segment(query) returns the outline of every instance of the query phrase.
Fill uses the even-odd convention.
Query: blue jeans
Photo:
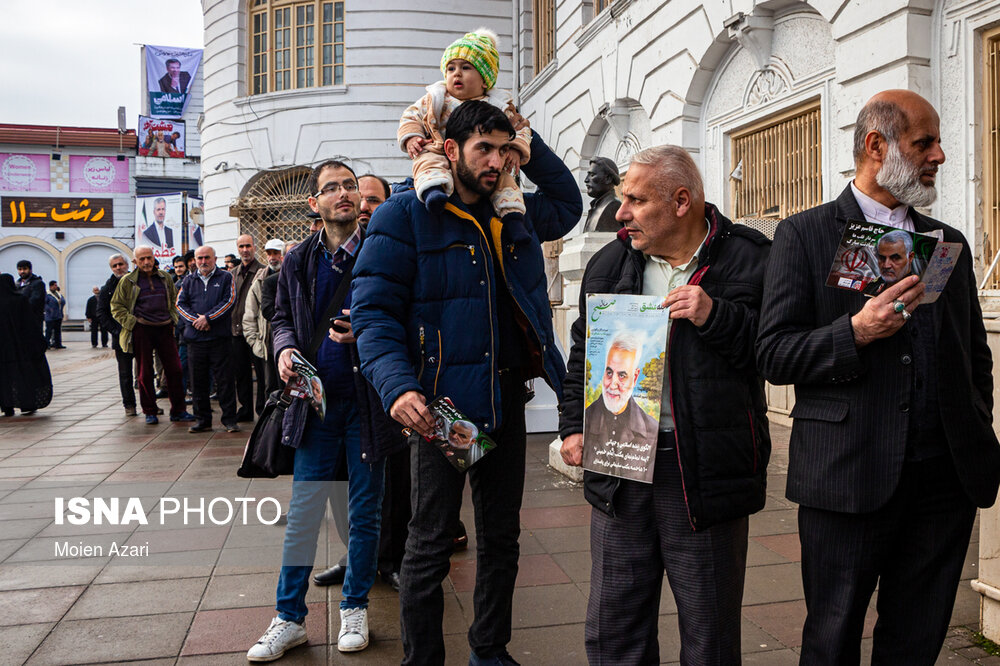
[[[303,623],[307,612],[305,599],[319,534],[328,501],[334,501],[334,472],[342,447],[346,447],[348,475],[348,512],[350,525],[348,553],[348,565],[342,592],[341,608],[368,607],[367,596],[376,576],[384,469],[384,460],[372,465],[361,461],[359,416],[353,399],[328,398],[325,421],[321,421],[311,407],[300,445],[295,456],[292,497],[288,512],[283,549],[283,561],[276,592],[276,609],[281,620]]]

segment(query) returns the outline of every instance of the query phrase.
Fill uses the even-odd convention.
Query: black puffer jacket
[[[688,284],[699,284],[714,302],[708,321],[700,328],[685,319],[673,320],[669,340],[670,372],[677,447],[691,527],[698,530],[761,510],[765,503],[766,467],[771,453],[763,381],[756,369],[754,350],[764,273],[770,243],[762,234],[742,225],[735,225],[709,204],[705,206],[710,232],[698,256],[698,268]],[[568,363],[560,426],[561,437],[582,432],[585,361],[586,297],[588,293],[641,294],[645,256],[632,249],[626,232],[595,254],[586,267],[580,293],[580,317],[572,326],[572,351]],[[594,507],[614,516],[614,498],[622,480],[589,471],[585,473],[585,496]]]

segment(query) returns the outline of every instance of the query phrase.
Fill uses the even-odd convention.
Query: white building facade
[[[926,96],[940,110],[943,145],[948,158],[938,177],[940,197],[930,213],[963,231],[972,245],[981,277],[1000,248],[993,239],[996,222],[996,158],[996,59],[1000,5],[986,0],[887,0],[879,3],[854,0],[793,0],[700,2],[693,0],[517,0],[513,14],[519,29],[520,102],[524,113],[583,182],[590,158],[601,156],[615,160],[624,174],[631,153],[652,145],[671,143],[687,147],[703,171],[707,198],[733,219],[751,219],[766,231],[784,216],[836,197],[853,176],[852,135],[855,118],[864,101],[882,89],[907,88]],[[574,286],[590,253],[607,239],[571,240],[561,262],[566,280],[567,321],[573,320]]]
[[[462,34],[484,25],[501,36],[501,71],[497,85],[511,88],[511,4],[504,0],[445,1],[430,7],[400,0],[375,0],[371,2],[316,0],[203,0],[205,23],[204,86],[204,117],[201,127],[202,151],[202,182],[206,208],[207,241],[224,254],[240,232],[253,233],[259,246],[270,237],[301,239],[308,227],[305,180],[311,167],[333,158],[350,164],[358,174],[373,173],[395,183],[410,175],[410,162],[396,144],[396,130],[402,110],[422,96],[426,85],[443,78],[438,65],[444,48]]]

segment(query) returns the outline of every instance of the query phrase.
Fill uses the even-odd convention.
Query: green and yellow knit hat
[[[484,28],[480,28],[475,31],[466,34],[446,48],[443,54],[440,65],[442,72],[446,73],[448,63],[456,59],[462,59],[468,61],[481,75],[487,89],[491,89],[495,85],[499,69],[498,37],[494,32]]]

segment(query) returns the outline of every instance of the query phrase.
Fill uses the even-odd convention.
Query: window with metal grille
[[[611,4],[613,0],[594,0],[594,14],[595,16],[601,12],[605,9]]]
[[[533,33],[534,71],[536,75],[555,58],[556,4],[555,0],[533,0]]]
[[[740,221],[757,220],[753,226],[764,227],[773,234],[773,222],[822,203],[821,139],[820,108],[818,102],[788,111],[750,127],[731,134],[732,171],[730,176],[733,217]]]
[[[306,216],[310,211],[307,200],[310,195],[307,184],[311,169],[303,166],[270,172],[260,172],[245,185],[243,193],[231,207],[230,215],[239,219],[240,233],[252,235],[260,253],[267,240],[278,238],[284,241],[300,241],[308,237],[311,220]]]
[[[1000,289],[1000,27],[983,34],[984,65],[983,69],[984,89],[983,122],[983,213],[983,261],[990,261],[989,274],[983,286],[988,289]]]
[[[306,2],[290,0],[250,0],[250,65],[252,94],[314,87],[318,85],[342,85],[344,81],[344,1],[310,0]]]

